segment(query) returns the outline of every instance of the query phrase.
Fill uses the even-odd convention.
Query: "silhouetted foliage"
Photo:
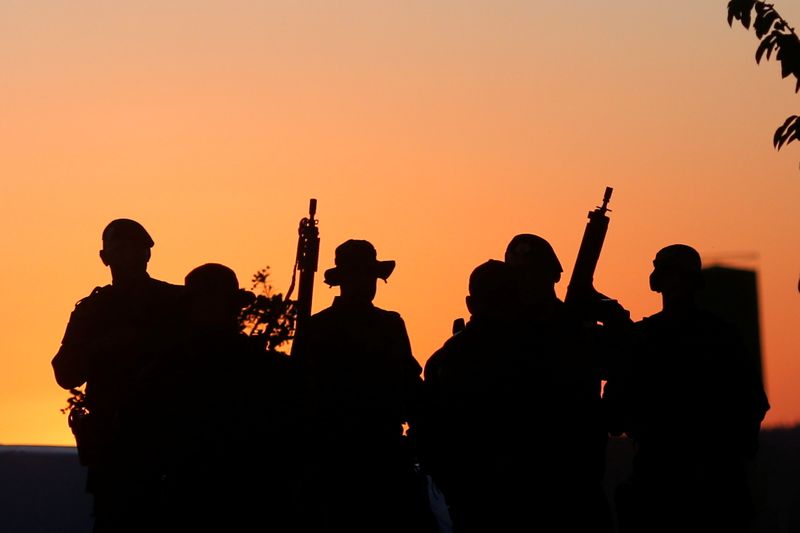
[[[281,293],[273,293],[273,289],[269,281],[269,266],[253,274],[250,292],[251,300],[242,310],[239,317],[239,323],[242,331],[251,336],[259,337],[266,350],[278,350],[293,339],[296,321],[296,301],[285,299]],[[76,416],[89,412],[85,404],[85,386],[69,389],[70,395],[67,399],[67,405],[61,409],[61,413]]]
[[[85,393],[83,388],[73,388],[69,390],[71,396],[67,398],[67,406],[61,409],[61,413],[66,414],[72,411],[76,411],[76,412],[85,410]]]
[[[766,54],[766,60],[771,59],[774,52],[776,60],[780,62],[782,78],[787,78],[790,74],[796,78],[795,92],[800,91],[800,40],[794,30],[779,14],[775,9],[773,4],[755,0],[730,0],[728,4],[728,22],[731,27],[734,20],[738,20],[746,29],[753,28],[757,37],[760,41],[755,53],[755,60],[759,64]],[[800,116],[792,114],[775,132],[773,138],[773,145],[778,150],[784,145],[796,140],[800,139]]]
[[[260,270],[253,275],[251,290],[253,294],[253,299],[241,312],[239,321],[243,331],[249,335],[261,338],[265,347],[270,350],[277,350],[293,338],[297,314],[296,301],[285,299],[281,293],[273,293],[273,289],[269,281],[269,267]]]

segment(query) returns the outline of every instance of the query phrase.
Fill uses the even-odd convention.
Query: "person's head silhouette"
[[[324,271],[324,281],[330,286],[339,286],[342,298],[348,300],[372,301],[375,296],[377,279],[387,280],[395,268],[395,260],[378,260],[375,248],[368,240],[350,239],[339,245],[335,251],[335,267]]]
[[[106,226],[102,233],[102,248],[99,253],[102,263],[110,268],[113,282],[123,283],[146,277],[147,265],[151,256],[151,249],[154,243],[149,234],[141,224],[131,219],[120,218],[112,221]]]
[[[191,325],[209,330],[220,330],[235,331],[239,330],[238,320],[240,312],[254,298],[253,294],[239,287],[238,279],[234,271],[225,265],[214,263],[207,263],[195,268],[186,275],[184,280],[187,305],[188,320]]]
[[[509,312],[514,310],[515,301],[516,281],[511,267],[503,261],[491,259],[474,268],[469,279],[469,293],[466,299],[466,305],[473,318],[506,318]]]
[[[673,244],[660,249],[653,260],[654,269],[649,277],[649,283],[651,290],[662,294],[662,299],[666,305],[674,301],[691,301],[695,293],[703,286],[702,265],[700,254],[693,247],[683,244]]]
[[[527,308],[531,308],[543,303],[551,302],[556,298],[554,285],[560,280],[563,269],[559,260],[550,243],[541,237],[531,234],[518,234],[511,239],[505,251],[505,262],[514,270],[518,283],[518,287],[522,305]]]

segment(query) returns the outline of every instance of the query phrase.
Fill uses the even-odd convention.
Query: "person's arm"
[[[77,305],[70,316],[60,348],[51,361],[56,381],[62,388],[69,389],[78,387],[87,382],[95,371],[105,371],[110,370],[114,373],[121,372],[130,363],[119,355],[124,354],[135,341],[137,334],[135,328],[126,322],[114,324],[109,322],[109,309],[90,301],[83,301]],[[113,359],[109,359],[108,354],[116,354]]]
[[[56,381],[63,389],[72,389],[80,386],[87,381],[90,369],[90,361],[92,357],[92,352],[98,350],[97,343],[89,341],[91,329],[89,318],[82,309],[76,308],[71,315],[64,334],[60,348],[51,361]]]

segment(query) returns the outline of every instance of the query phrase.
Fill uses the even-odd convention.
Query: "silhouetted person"
[[[603,486],[608,431],[601,401],[602,381],[607,373],[609,352],[614,346],[608,331],[619,324],[623,327],[629,323],[628,312],[612,300],[602,306],[602,316],[594,317],[605,323],[601,330],[594,322],[587,323],[584,313],[570,308],[556,295],[555,286],[560,280],[563,269],[553,247],[544,239],[534,234],[520,234],[512,238],[505,251],[505,261],[516,274],[518,300],[517,327],[523,332],[521,369],[511,389],[517,391],[520,405],[525,405],[532,422],[522,429],[527,445],[517,449],[521,478],[530,487],[525,495],[518,495],[513,507],[529,510],[528,523],[557,524],[563,531],[610,531],[612,526],[610,508]]]
[[[470,276],[469,323],[429,359],[425,369],[426,407],[421,439],[426,462],[450,506],[455,533],[550,530],[608,532],[611,527],[610,511],[602,485],[607,435],[601,405],[602,364],[594,333],[585,327],[582,315],[573,314],[555,294],[555,284],[560,280],[562,267],[550,243],[534,234],[516,235],[507,246],[504,263],[491,260],[477,267]]]
[[[184,309],[186,321],[181,342],[169,364],[160,370],[171,390],[170,414],[173,421],[168,485],[172,525],[175,531],[217,529],[221,531],[244,531],[256,526],[267,531],[290,532],[293,507],[290,469],[295,467],[291,452],[294,445],[290,414],[294,390],[288,356],[275,351],[268,351],[258,337],[244,334],[238,317],[255,295],[240,288],[235,271],[222,264],[206,263],[186,274]]]
[[[521,380],[530,377],[521,344],[521,330],[514,324],[514,308],[516,304],[516,284],[511,267],[501,261],[489,260],[476,267],[469,277],[469,292],[465,302],[471,315],[466,324],[427,360],[424,371],[425,409],[415,432],[420,444],[422,465],[445,495],[454,533],[506,531],[527,529],[532,521],[529,517],[514,523],[530,509],[514,509],[519,494],[530,495],[530,486],[517,486],[523,466],[520,458],[535,452],[528,425],[536,425],[536,412],[540,407],[522,397]]]
[[[606,395],[622,408],[621,428],[635,443],[632,483],[621,487],[617,497],[621,530],[627,532],[707,531],[750,532],[753,508],[748,483],[747,465],[756,455],[760,425],[769,407],[755,362],[749,361],[743,342],[734,326],[695,305],[695,295],[702,285],[701,258],[696,250],[682,243],[662,248],[656,255],[649,288],[662,295],[662,311],[636,322],[629,361],[622,380],[608,383]]]
[[[159,390],[154,389],[149,381],[140,379],[147,368],[166,355],[178,316],[177,307],[181,287],[151,278],[146,270],[154,240],[139,223],[128,219],[118,219],[109,223],[103,231],[100,258],[111,270],[112,284],[96,288],[85,298],[79,301],[71,315],[60,348],[52,361],[56,382],[65,389],[77,388],[85,383],[86,406],[90,412],[87,417],[79,419],[73,427],[81,460],[88,468],[87,489],[94,497],[94,532],[158,531],[163,524],[163,499],[165,419],[161,416]]]
[[[413,422],[421,380],[421,367],[413,356],[404,322],[398,313],[377,308],[372,304],[378,279],[387,280],[395,266],[395,261],[380,261],[372,244],[364,240],[348,240],[335,249],[335,267],[324,272],[325,283],[341,288],[331,306],[311,316],[291,352],[302,376],[309,424],[303,460],[308,466],[306,486],[308,529],[317,532],[411,532],[424,531],[420,525],[424,492],[414,471],[414,457],[403,428],[404,424]]]

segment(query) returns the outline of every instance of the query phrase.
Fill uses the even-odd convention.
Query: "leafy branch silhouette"
[[[79,387],[80,388],[73,388],[69,389],[70,395],[67,399],[67,405],[60,410],[62,414],[66,414],[74,412],[76,413],[81,412],[81,413],[86,411],[85,400],[85,393],[84,389]]]
[[[278,351],[293,339],[295,329],[297,312],[296,301],[285,298],[282,293],[273,293],[273,288],[269,281],[269,265],[253,274],[250,291],[242,291],[248,293],[250,300],[242,309],[238,318],[238,323],[241,331],[250,336],[257,337],[264,348],[269,351]],[[69,414],[71,418],[79,417],[89,412],[85,402],[85,386],[69,389],[70,395],[67,399],[67,405],[59,410],[64,414]]]
[[[255,336],[261,339],[266,350],[277,350],[288,343],[293,339],[295,329],[297,312],[296,301],[284,298],[282,293],[274,293],[269,280],[269,265],[253,274],[251,290],[253,297],[250,303],[243,308],[239,316],[239,323],[242,331],[251,336]]]
[[[727,20],[730,27],[735,19],[739,21],[746,30],[752,28],[760,42],[756,49],[755,59],[758,65],[764,57],[769,61],[774,53],[775,59],[781,63],[781,78],[786,78],[791,75],[796,79],[795,94],[800,90],[800,41],[794,29],[781,17],[772,4],[756,0],[730,0],[727,7],[728,13]],[[778,150],[789,143],[800,139],[800,115],[791,115],[776,130],[773,136],[773,146]]]

